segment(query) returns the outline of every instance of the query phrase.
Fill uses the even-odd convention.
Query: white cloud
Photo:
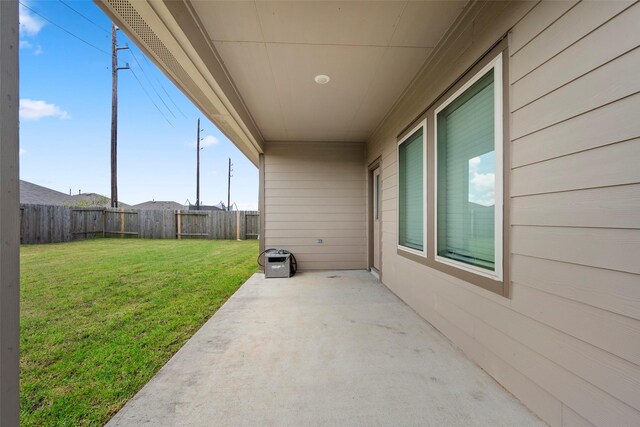
[[[26,121],[30,120],[32,121],[47,117],[56,117],[60,119],[69,119],[69,114],[61,109],[57,106],[41,100],[21,99],[20,102],[19,115],[20,119]]]
[[[202,148],[211,146],[215,145],[219,143],[219,141],[215,136],[209,135],[205,137],[200,141],[200,147]],[[194,141],[195,142],[186,143],[186,145],[192,147],[196,147],[197,143]]]
[[[19,45],[20,49],[26,49],[33,50],[33,54],[37,56],[43,53],[43,49],[42,48],[39,44],[35,45],[30,42],[26,40],[20,40]]]
[[[31,36],[34,36],[38,34],[40,30],[44,27],[45,23],[37,17],[32,14],[27,8],[20,4],[19,7],[19,22],[20,34]]]
[[[495,205],[495,173],[481,173],[473,172],[473,175],[471,176],[469,181],[471,186],[469,193],[469,201],[478,204],[485,206],[491,206]]]
[[[478,167],[479,166],[481,162],[481,158],[478,156],[475,157],[469,160],[469,168],[470,172],[474,172],[477,171]]]
[[[202,147],[206,147],[215,145],[219,143],[219,140],[215,137],[211,135],[208,135],[201,141],[200,146]]]
[[[488,207],[496,205],[495,204],[495,197],[493,193],[485,195],[482,197],[478,197],[478,195],[470,195],[469,198],[469,202]]]
[[[474,173],[474,174],[470,181],[474,186],[476,190],[481,191],[493,190],[495,187],[495,173]]]
[[[25,149],[21,148],[19,150],[19,156],[21,157],[27,153],[27,151]]]
[[[468,164],[469,170],[469,192],[468,199],[470,202],[485,206],[491,206],[495,205],[495,173],[491,172],[483,173],[478,172],[483,158],[480,155],[469,160]]]

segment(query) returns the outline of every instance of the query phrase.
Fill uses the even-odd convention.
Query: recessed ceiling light
[[[322,75],[316,75],[314,79],[316,83],[323,85],[329,82],[330,81],[330,77],[326,75]]]

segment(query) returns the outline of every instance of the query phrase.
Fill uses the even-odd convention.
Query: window
[[[399,190],[398,201],[398,244],[402,249],[425,254],[425,193],[425,146],[424,142],[426,123],[424,122],[411,131],[408,136],[401,140],[398,147],[398,186]]]
[[[504,239],[503,234],[508,232],[509,208],[506,194],[509,169],[504,167],[504,158],[508,158],[508,121],[503,120],[503,111],[508,113],[508,86],[504,81],[503,67],[508,66],[508,38],[505,37],[429,105],[415,122],[414,128],[398,136],[398,193],[397,197],[398,255],[503,296],[510,297],[510,274],[508,260],[503,260],[503,253],[509,253],[509,239]]]
[[[502,97],[501,55],[489,64],[435,110],[436,192],[436,242],[436,260],[498,279],[502,278]]]

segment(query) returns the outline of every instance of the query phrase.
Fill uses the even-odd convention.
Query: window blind
[[[423,169],[424,150],[423,137],[422,127],[398,147],[399,153],[399,245],[422,251],[424,247],[424,218]]]
[[[494,70],[490,71],[441,111],[437,114],[437,249],[438,255],[490,270],[495,271],[495,194],[494,101]]]

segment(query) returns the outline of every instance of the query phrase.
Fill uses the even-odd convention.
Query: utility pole
[[[200,210],[200,140],[201,142],[200,133],[201,130],[200,125],[200,118],[198,118],[197,125],[197,158],[196,181],[196,210]]]
[[[119,50],[128,49],[128,47],[117,47],[117,33],[118,29],[114,23],[112,23],[112,106],[111,129],[111,207],[118,208],[117,179],[117,113],[118,103],[117,99],[118,93],[118,70],[129,69],[128,63],[125,67],[118,67],[118,58],[117,54]]]
[[[228,175],[228,198],[227,211],[230,211],[230,184],[231,186],[230,182],[232,175],[232,167],[233,165],[231,161],[231,158],[229,158]]]

